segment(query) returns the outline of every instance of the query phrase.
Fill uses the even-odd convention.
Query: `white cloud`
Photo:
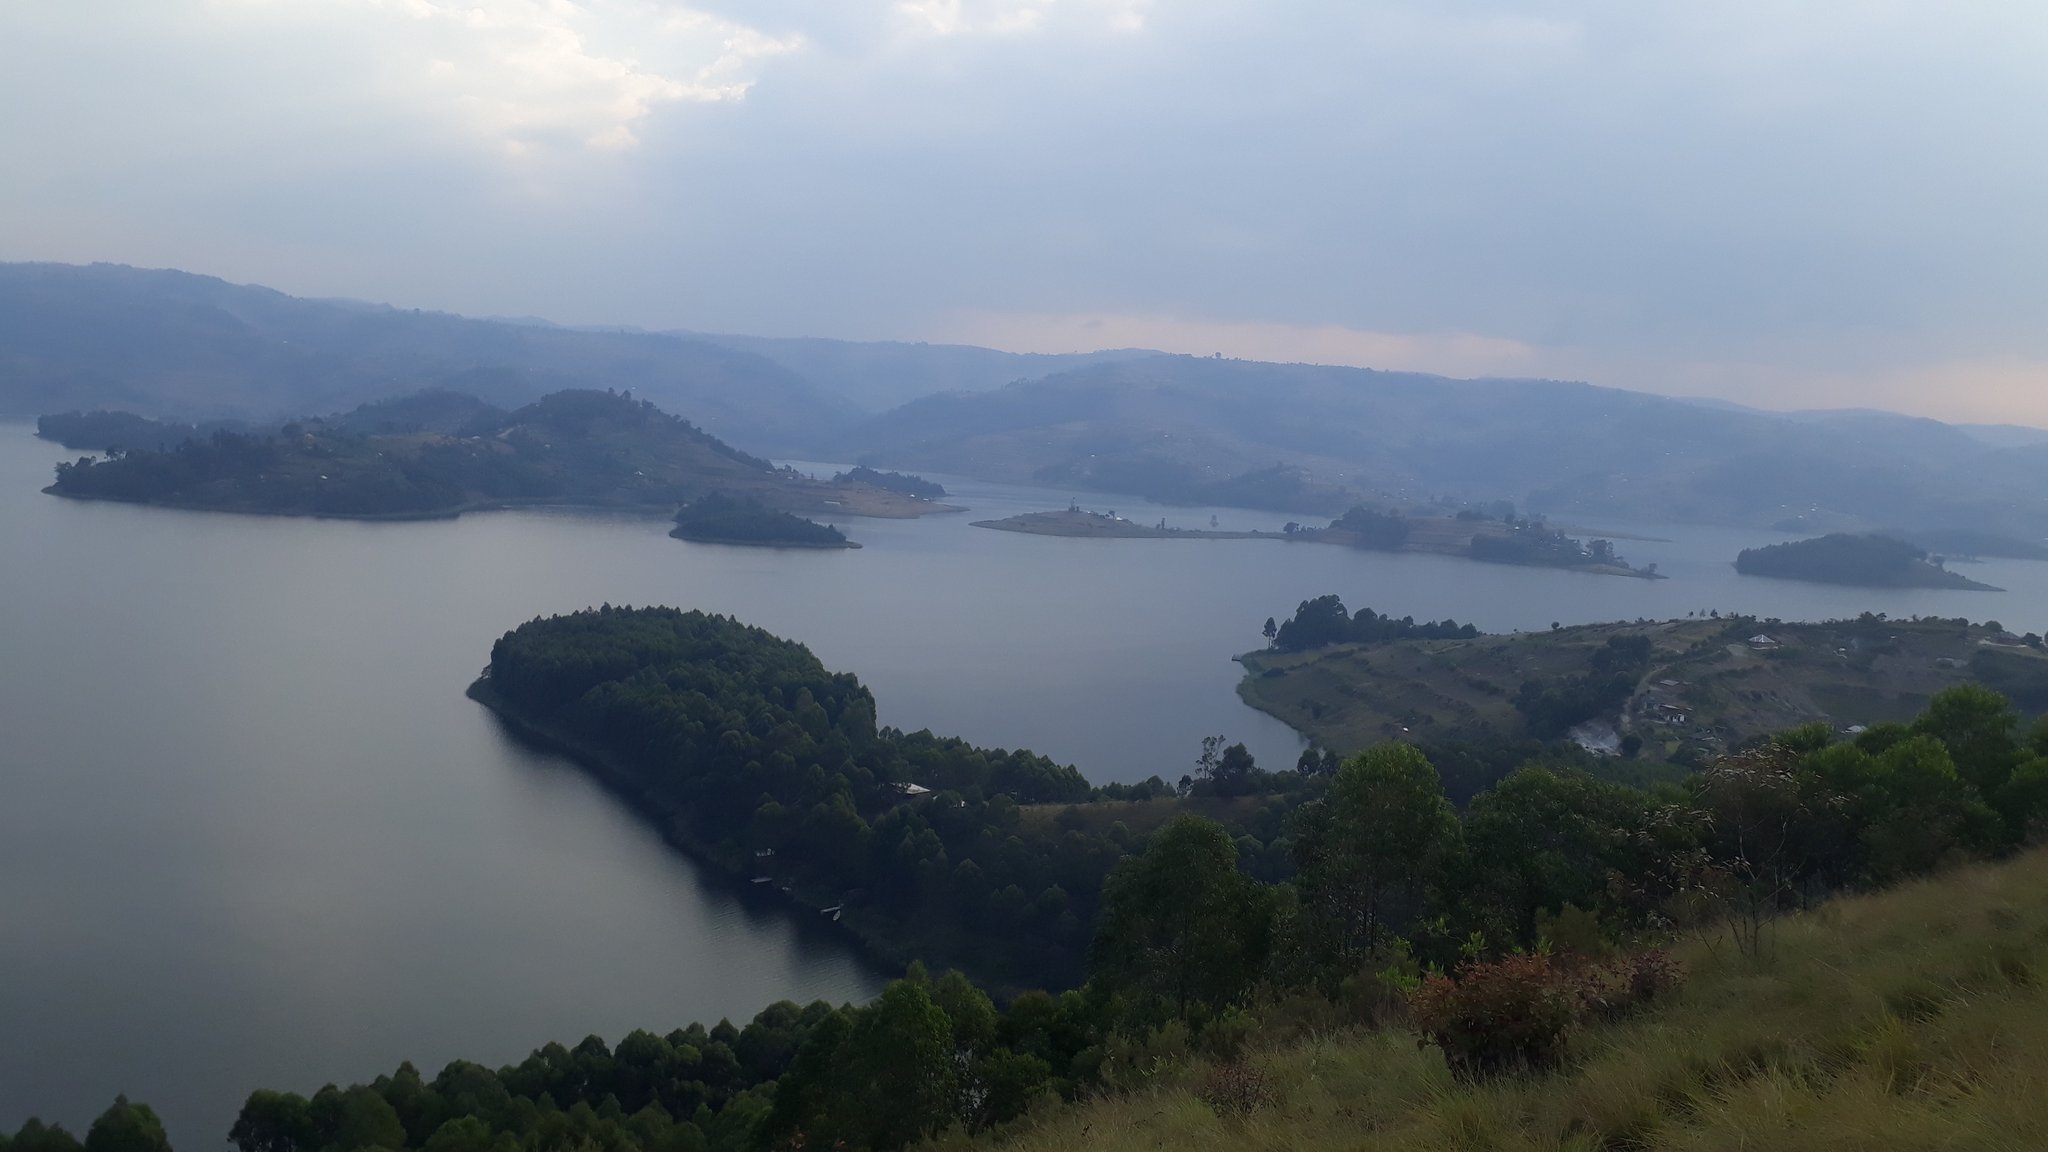
[[[1041,0],[898,0],[894,7],[899,17],[917,31],[943,37],[966,35],[1008,36],[1042,31],[1056,19],[1063,17],[1072,22],[1118,32],[1142,31],[1150,0]]]
[[[638,145],[637,127],[661,105],[679,103],[714,104],[742,100],[754,82],[759,61],[799,49],[800,37],[774,37],[733,20],[639,0],[215,0],[214,10],[231,18],[266,17],[277,36],[326,37],[325,55],[372,78],[373,91],[417,114],[440,117],[513,156],[568,144],[613,151]]]

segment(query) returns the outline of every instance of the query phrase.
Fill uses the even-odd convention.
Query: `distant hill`
[[[1993,557],[2036,560],[2048,560],[2048,543],[2017,539],[1997,534],[1950,528],[1927,528],[1914,530],[1889,530],[1879,534],[1902,540],[1928,552],[1953,558],[1972,558]]]
[[[508,412],[463,396],[439,392],[374,403],[334,418],[288,422],[270,432],[247,434],[218,431],[162,451],[134,450],[110,459],[59,464],[51,494],[184,508],[271,514],[374,518],[411,518],[453,515],[471,509],[540,504],[672,511],[679,504],[714,496],[739,498],[750,508],[782,512],[910,517],[948,507],[857,481],[819,482],[738,450],[690,423],[627,394],[570,389]]]
[[[677,335],[767,358],[868,412],[884,411],[927,395],[951,391],[978,392],[1087,365],[1125,361],[1161,355],[1151,350],[1125,349],[1063,354],[1013,353],[975,346],[901,342],[861,342],[814,338],[792,338],[686,333]]]
[[[840,450],[875,466],[906,467],[1163,497],[1282,465],[1312,484],[1407,502],[1439,495],[1485,502],[1503,498],[1551,516],[1764,525],[1804,515],[1821,531],[1940,525],[2036,540],[2048,535],[2048,448],[1992,449],[1962,430],[1931,421],[1873,413],[1778,416],[1568,382],[1496,379],[1467,380],[1349,368],[1162,356],[1086,367],[984,393],[929,396],[857,425]],[[1170,483],[1139,487],[1130,478],[1167,477]]]
[[[480,320],[350,302],[310,300],[203,276],[109,265],[0,264],[0,416],[24,416],[78,409],[117,408],[152,417],[270,421],[308,412],[341,410],[371,400],[433,389],[462,392],[508,408],[566,388],[628,388],[730,441],[768,452],[809,444],[858,416],[861,409],[777,363],[735,348],[670,335],[592,331]]]
[[[37,421],[37,436],[71,449],[100,452],[131,449],[168,450],[187,440],[209,433],[214,429],[175,421],[149,419],[130,412],[97,409],[89,412],[74,411],[40,416]]]
[[[1742,551],[1734,564],[1741,574],[1866,587],[1918,587],[2001,591],[1950,571],[1931,560],[1927,552],[1911,544],[1879,535],[1832,534],[1821,537]]]
[[[2041,429],[2024,426],[1999,424],[2001,425],[1957,425],[1961,430],[1989,445],[1996,447],[2031,447],[2048,445],[2048,429]]]

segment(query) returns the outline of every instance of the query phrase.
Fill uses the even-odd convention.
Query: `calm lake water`
[[[1237,702],[1232,654],[1259,645],[1262,620],[1329,591],[1358,606],[1503,630],[1711,609],[1803,620],[1875,611],[1998,619],[2019,630],[2048,630],[2048,564],[1992,562],[1968,570],[2009,593],[1868,592],[1737,577],[1728,561],[1771,534],[1637,525],[1673,543],[1621,541],[1620,551],[1675,578],[1651,582],[1259,541],[1081,541],[977,530],[968,520],[1063,506],[1068,494],[948,481],[973,514],[910,522],[854,521],[858,552],[781,552],[673,542],[661,522],[571,514],[499,513],[433,523],[375,525],[185,513],[65,501],[39,494],[62,450],[0,425],[0,1059],[0,1129],[36,1113],[79,1130],[119,1092],[154,1103],[184,1150],[215,1148],[247,1091],[366,1080],[410,1058],[430,1074],[451,1058],[513,1062],[542,1042],[749,1016],[773,999],[864,999],[880,985],[835,939],[698,873],[571,767],[516,745],[463,692],[499,634],[528,618],[599,604],[670,604],[728,613],[809,645],[830,668],[858,673],[877,695],[882,722],[1041,751],[1106,782],[1185,773],[1206,733],[1245,741],[1269,767],[1291,764],[1301,744],[1289,729]],[[1186,526],[1276,527],[1283,517],[1229,510],[1158,509],[1097,496],[1086,505]]]

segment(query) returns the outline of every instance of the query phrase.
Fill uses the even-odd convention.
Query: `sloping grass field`
[[[1253,1047],[1245,1059],[1264,1076],[1272,1098],[1246,1115],[1220,1115],[1200,1098],[1209,1069],[1198,1063],[1164,1073],[1147,1088],[1045,1111],[982,1142],[1019,1150],[1094,1149],[1112,1152],[1266,1149],[1569,1150],[1643,1149],[1730,1152],[1861,1152],[2048,1149],[2048,852],[2035,851],[2001,864],[1966,868],[1884,893],[1838,899],[1810,913],[1779,921],[1767,959],[1744,959],[1724,939],[1690,938],[1675,947],[1689,972],[1680,994],[1653,1011],[1579,1033],[1565,1069],[1469,1086],[1451,1078],[1438,1051],[1419,1048],[1407,1029],[1336,1031]]]

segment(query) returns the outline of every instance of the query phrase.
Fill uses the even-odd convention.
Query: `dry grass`
[[[2014,1151],[2048,1149],[2048,999],[2041,986],[2048,957],[2048,854],[2038,852],[2002,865],[1967,869],[1877,896],[1844,899],[1780,926],[1774,960],[1760,969],[1698,941],[1680,950],[1693,973],[1682,996],[1657,1012],[1583,1033],[1565,1072],[1473,1087],[1453,1083],[1439,1056],[1399,1031],[1329,1035],[1252,1054],[1276,1100],[1246,1117],[1221,1117],[1196,1096],[1199,1067],[1155,1089],[1054,1110],[988,1142],[1018,1150],[1426,1149],[1447,1152],[1637,1149],[1763,1152],[1880,1152],[1933,1149]]]

